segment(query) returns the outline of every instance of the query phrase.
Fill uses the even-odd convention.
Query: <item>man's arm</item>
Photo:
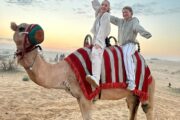
[[[118,26],[122,19],[119,18],[111,15],[110,18],[110,22],[115,25]]]
[[[139,23],[138,18],[135,22],[135,25],[134,30],[140,34],[142,36],[148,39],[152,37],[151,33],[144,29]]]

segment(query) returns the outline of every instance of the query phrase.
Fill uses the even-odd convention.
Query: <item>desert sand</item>
[[[39,86],[32,82],[31,80],[27,81],[22,81],[23,77],[28,75],[24,71],[8,72],[3,72],[1,69],[0,74],[0,120],[82,120],[80,110],[75,98],[68,94],[63,90],[46,89]],[[155,105],[154,112],[155,120],[180,120],[180,62],[160,60],[156,59],[150,59],[152,60],[147,60],[147,62],[155,79],[156,83],[155,101]],[[128,120],[129,112],[128,114],[128,109],[125,100],[126,99],[122,99],[117,101],[97,101],[93,107],[92,118],[94,120]],[[139,106],[138,116],[138,120],[146,120],[145,115]],[[171,88],[168,87],[169,82],[172,84]]]

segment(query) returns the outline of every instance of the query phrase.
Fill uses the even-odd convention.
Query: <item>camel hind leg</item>
[[[130,112],[130,119],[128,120],[136,120],[137,118],[136,119],[137,115],[137,112],[140,101],[139,101],[138,97],[132,94],[130,95],[126,98],[127,105]]]
[[[149,96],[148,101],[147,103],[142,103],[142,106],[141,106],[143,110],[146,115],[147,120],[153,120],[154,119],[153,116],[154,118],[153,114],[154,102],[154,98],[155,86],[155,82],[153,78],[152,81],[152,82],[150,86],[149,87],[148,92]]]

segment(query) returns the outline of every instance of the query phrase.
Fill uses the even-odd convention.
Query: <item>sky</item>
[[[13,32],[10,28],[10,22],[16,22],[17,24],[24,23],[35,23],[41,25],[45,32],[45,40],[42,44],[43,49],[58,50],[67,50],[72,51],[77,49],[83,46],[83,41],[86,34],[91,34],[90,30],[92,26],[95,19],[94,12],[91,5],[91,0],[0,0],[0,44],[13,44],[12,38]],[[122,17],[122,8],[127,5],[132,7],[134,11],[134,17],[138,18],[142,26],[151,33],[153,37],[147,40],[139,35],[137,38],[141,45],[141,53],[146,56],[172,57],[176,57],[180,58],[180,0],[109,0],[111,4],[111,14],[118,17]],[[112,29],[110,34],[117,37],[117,26],[111,25]]]

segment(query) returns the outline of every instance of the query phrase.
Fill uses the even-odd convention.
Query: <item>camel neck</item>
[[[64,89],[64,84],[63,84],[67,79],[66,75],[67,71],[66,67],[66,62],[64,61],[60,61],[59,63],[55,64],[51,64],[46,62],[39,54],[37,50],[35,50],[31,52],[26,54],[22,60],[20,62],[21,65],[25,68],[32,65],[31,69],[26,69],[27,72],[32,81],[33,81],[39,85],[45,87],[45,88],[49,88]]]

